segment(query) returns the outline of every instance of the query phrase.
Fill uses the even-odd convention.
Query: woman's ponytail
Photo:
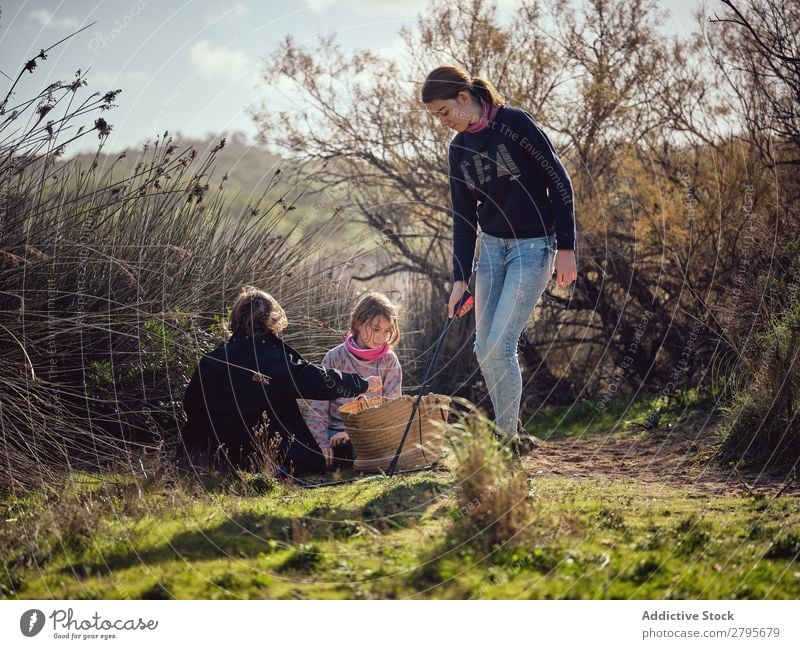
[[[473,94],[487,102],[490,106],[503,104],[503,99],[492,83],[480,77],[472,77],[472,82]]]
[[[485,101],[490,105],[498,105],[503,103],[503,99],[492,83],[480,77],[472,77],[462,68],[458,66],[440,66],[429,73],[423,85],[421,92],[421,99],[424,104],[436,100],[446,100],[455,98],[459,92],[464,91],[468,92],[477,99]]]

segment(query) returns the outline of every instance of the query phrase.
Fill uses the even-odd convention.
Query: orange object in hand
[[[464,294],[457,304],[454,310],[456,318],[460,318],[467,314],[474,306],[474,298],[469,291],[465,291]]]

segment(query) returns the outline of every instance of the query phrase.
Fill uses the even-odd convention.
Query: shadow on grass
[[[92,574],[106,574],[113,571],[177,560],[192,561],[212,560],[226,557],[253,558],[261,554],[268,554],[311,541],[346,539],[360,534],[365,524],[382,531],[416,524],[429,508],[437,503],[437,497],[443,486],[434,480],[424,480],[411,484],[397,484],[369,501],[365,507],[356,509],[345,509],[320,506],[301,517],[270,516],[266,514],[242,513],[232,516],[213,526],[179,532],[161,546],[141,551],[129,546],[125,551],[108,554],[92,562],[75,562],[63,570],[83,577]]]
[[[440,497],[449,491],[447,487],[434,479],[426,479],[412,484],[397,484],[387,489],[367,502],[363,507],[351,509],[334,508],[326,506],[320,506],[310,511],[304,519],[304,525],[314,532],[312,538],[333,538],[340,539],[358,535],[366,524],[372,530],[376,529],[382,532],[409,527],[418,523],[425,514],[436,516],[442,515],[440,511],[431,512],[440,503]]]
[[[384,492],[367,503],[362,512],[363,520],[381,529],[387,529],[393,527],[408,527],[419,522],[426,512],[437,504],[441,495],[450,491],[439,482],[428,479],[410,484],[400,484],[393,488]]]
[[[87,575],[122,570],[142,565],[151,565],[175,560],[196,561],[210,560],[228,557],[255,557],[262,553],[270,553],[287,547],[291,541],[292,518],[243,513],[231,517],[213,527],[184,531],[174,535],[170,540],[162,545],[142,551],[130,546],[127,551],[107,554],[101,560],[90,563],[82,563],[64,568],[67,572]]]

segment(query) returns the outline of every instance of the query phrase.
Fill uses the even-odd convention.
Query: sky
[[[199,138],[218,133],[240,131],[253,138],[256,130],[247,109],[265,99],[282,108],[292,108],[292,98],[274,89],[267,89],[258,79],[264,60],[288,34],[302,44],[312,44],[321,35],[335,34],[345,50],[372,49],[393,57],[401,55],[399,29],[413,25],[429,4],[427,0],[302,0],[292,3],[263,0],[21,0],[0,2],[0,72],[15,79],[27,59],[84,26],[95,24],[54,49],[32,75],[26,73],[15,97],[24,99],[55,80],[71,80],[77,69],[87,70],[88,90],[101,92],[121,88],[116,107],[103,116],[114,126],[105,148],[112,152],[137,145],[167,130]],[[695,26],[692,16],[699,6],[699,0],[659,0],[660,5],[671,13],[664,29],[673,33],[689,33]],[[513,11],[515,0],[498,0],[500,13]],[[12,82],[0,75],[3,97]]]

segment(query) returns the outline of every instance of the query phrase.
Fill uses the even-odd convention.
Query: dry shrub
[[[71,563],[91,548],[95,537],[102,525],[103,510],[92,494],[80,493],[65,493],[66,484],[62,482],[40,493],[36,498],[5,495],[0,508],[0,555],[4,575],[0,579],[0,597],[14,596],[23,583],[23,573],[37,569],[58,557],[64,557]]]
[[[743,459],[763,467],[770,466],[796,467],[800,461],[800,427],[798,423],[798,394],[800,390],[800,300],[796,300],[786,311],[773,317],[767,330],[741,357],[743,366],[750,378],[746,386],[735,393],[731,407],[727,409],[727,417],[723,428],[724,440],[721,451],[723,455],[733,460]]]
[[[281,438],[278,434],[269,435],[269,420],[264,412],[262,422],[254,431],[254,452],[251,460],[253,473],[262,476],[264,480],[273,482],[284,475],[280,455]]]
[[[462,400],[457,400],[469,409],[451,429],[451,439],[458,463],[457,469],[456,508],[452,513],[454,523],[451,529],[451,534],[455,540],[468,541],[471,546],[489,550],[498,545],[519,542],[532,513],[526,472],[514,461],[509,451],[501,446],[493,434],[493,423],[471,404]]]
[[[114,161],[104,166],[97,162],[61,161],[58,137],[69,129],[48,129],[47,123],[29,119],[36,106],[71,100],[84,84],[82,78],[53,86],[0,114],[0,313],[0,489],[14,490],[43,485],[72,469],[145,471],[138,459],[144,454],[174,450],[183,420],[182,397],[199,355],[222,341],[220,326],[227,306],[244,283],[268,290],[280,301],[292,320],[284,338],[303,353],[331,346],[331,316],[349,285],[330,260],[313,260],[322,238],[293,224],[294,192],[282,185],[280,170],[265,170],[265,192],[248,197],[247,207],[234,212],[213,178],[216,154],[224,145],[224,140],[205,156],[164,134],[144,146],[132,171],[121,172]],[[63,125],[85,120],[87,112],[109,109],[116,94],[110,93],[61,118]],[[99,119],[94,130],[104,144],[110,125]]]

